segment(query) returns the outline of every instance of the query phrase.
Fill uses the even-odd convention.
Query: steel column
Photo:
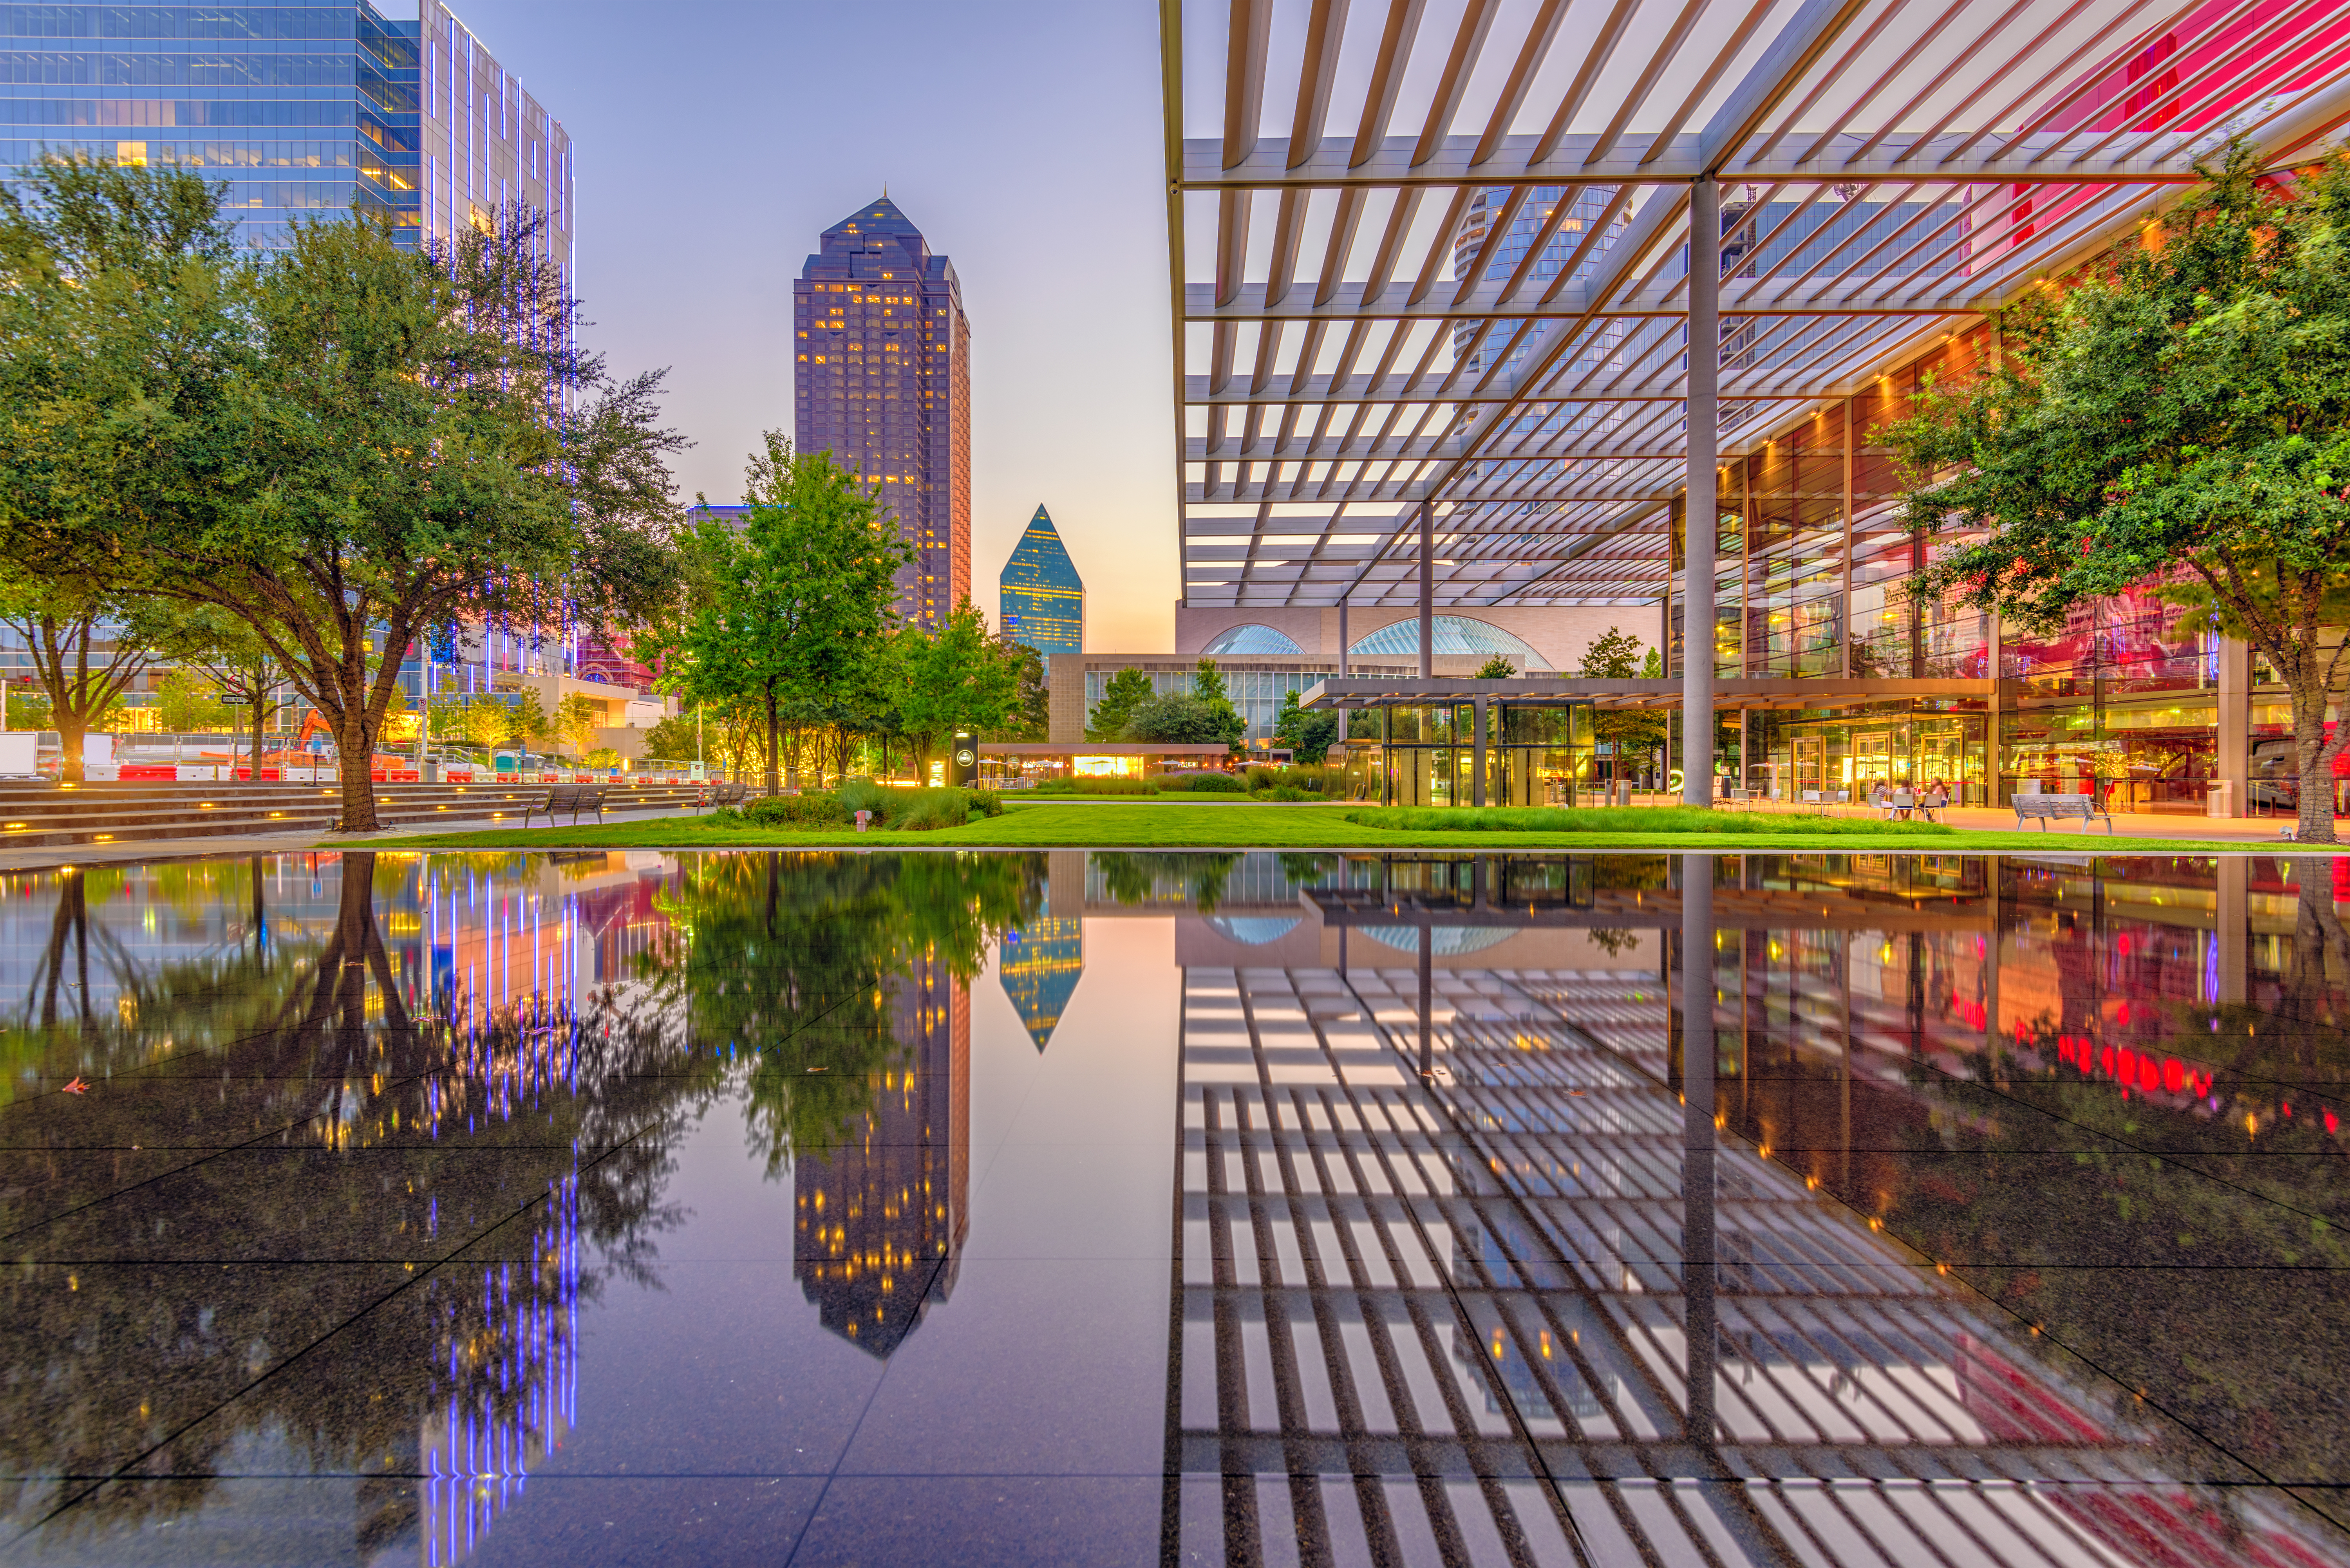
[[[1419,675],[1421,679],[1433,679],[1433,595],[1432,501],[1423,500],[1419,507]]]
[[[1719,185],[1709,173],[1692,183],[1690,213],[1688,344],[1686,565],[1684,593],[1684,684],[1681,724],[1685,803],[1710,806],[1713,797],[1713,704],[1715,614],[1715,561],[1719,520],[1716,461],[1721,332],[1719,319],[1721,223]]]
[[[1479,808],[1488,805],[1487,776],[1489,752],[1489,701],[1480,696],[1474,703],[1473,761],[1474,777],[1472,790],[1472,804]]]

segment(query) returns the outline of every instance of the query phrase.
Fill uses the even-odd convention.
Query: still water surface
[[[0,877],[0,1563],[830,1563],[2350,1564],[2349,1085],[2350,967],[2331,861],[2270,858],[634,854],[317,855]]]

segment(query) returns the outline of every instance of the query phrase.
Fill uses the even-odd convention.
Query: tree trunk
[[[772,682],[765,691],[766,746],[764,778],[765,793],[772,797],[780,792],[779,769],[779,745],[780,732],[778,702]]]
[[[342,808],[338,829],[345,832],[371,832],[380,828],[371,775],[373,746],[364,722],[364,695],[359,703],[352,703],[347,693],[344,718],[337,734]]]
[[[2334,842],[2333,759],[2338,748],[2328,744],[2324,723],[2328,694],[2324,681],[2313,671],[2297,676],[2289,688],[2295,738],[2298,781],[2296,842],[2328,843]]]
[[[79,713],[68,711],[52,698],[51,724],[61,736],[61,782],[77,784],[85,782],[84,746],[87,736],[87,722]]]

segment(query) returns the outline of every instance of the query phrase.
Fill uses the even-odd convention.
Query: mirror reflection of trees
[[[514,858],[348,854],[291,877],[256,862],[213,862],[169,878],[93,873],[51,878],[40,943],[0,1011],[0,1048],[19,1098],[1,1106],[15,1159],[0,1204],[14,1263],[0,1289],[0,1460],[25,1481],[7,1510],[20,1526],[80,1498],[52,1529],[99,1536],[201,1506],[224,1473],[426,1474],[428,1483],[362,1483],[354,1535],[363,1548],[485,1524],[575,1419],[578,1311],[617,1279],[657,1279],[672,1149],[692,1120],[738,1098],[768,1167],[848,1138],[889,1087],[899,1051],[890,1001],[919,966],[968,980],[991,933],[1037,907],[1043,862],[997,857],[705,857],[671,874],[616,876]],[[140,944],[181,907],[211,921],[185,941]],[[132,1461],[176,1479],[135,1488],[92,1488]],[[533,971],[530,943],[571,944]],[[90,1093],[57,1092],[78,1075]]]

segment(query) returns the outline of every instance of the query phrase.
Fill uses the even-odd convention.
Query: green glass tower
[[[1084,592],[1082,581],[1045,509],[1041,504],[1000,575],[1000,629],[1007,638],[1038,649],[1043,655],[1082,652],[1084,637]]]

